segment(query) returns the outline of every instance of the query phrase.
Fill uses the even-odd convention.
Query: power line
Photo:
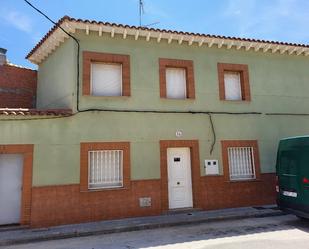
[[[79,80],[80,70],[79,62],[80,58],[80,45],[79,40],[68,32],[54,21],[44,13],[36,7],[29,2],[28,0],[24,0],[28,5],[43,16],[52,23],[57,26],[58,25],[58,26],[61,30],[75,41],[77,45],[77,66],[76,64],[77,70],[77,90],[76,88],[77,92],[77,111],[79,111],[79,89],[80,84]]]

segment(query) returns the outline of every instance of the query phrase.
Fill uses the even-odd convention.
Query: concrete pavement
[[[40,242],[28,244],[7,246],[6,249],[104,249],[200,249],[266,249],[289,249],[293,248],[302,249],[308,249],[309,239],[309,226],[308,222],[301,221],[293,215],[284,215],[260,218],[253,218],[215,221],[196,224],[168,227],[149,230],[145,230],[90,236]]]
[[[95,222],[79,224],[60,226],[42,229],[26,229],[10,230],[0,229],[0,246],[4,246],[16,244],[29,243],[41,241],[87,236],[105,234],[124,232],[175,226],[206,223],[216,221],[222,221],[260,217],[264,217],[279,216],[284,214],[273,206],[264,206],[260,207],[253,207],[237,208],[208,211],[185,212],[183,213],[171,214],[156,216],[132,218],[116,220]]]

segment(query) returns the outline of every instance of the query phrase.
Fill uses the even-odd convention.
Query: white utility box
[[[219,175],[219,169],[218,160],[213,160],[213,159],[211,160],[205,160],[204,168],[205,170],[205,175]]]

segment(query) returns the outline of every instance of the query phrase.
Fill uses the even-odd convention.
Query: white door
[[[190,148],[167,148],[168,173],[168,184],[169,206],[170,209],[181,208],[188,208],[193,207],[192,194],[191,168]]]
[[[7,224],[15,224],[20,222],[21,205],[22,179],[23,159],[23,155],[19,154],[0,154],[0,225]]]

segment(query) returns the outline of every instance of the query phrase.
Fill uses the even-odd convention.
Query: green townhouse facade
[[[138,216],[156,215],[179,209],[201,209],[205,210],[275,203],[275,167],[277,144],[281,137],[309,134],[309,47],[305,45],[197,34],[130,26],[76,19],[65,16],[50,30],[36,47],[26,57],[38,66],[36,109],[1,109],[0,134],[0,172],[7,179],[21,170],[20,176],[17,180],[22,187],[21,191],[14,191],[15,200],[10,202],[8,195],[2,194],[2,223],[20,223],[36,227]],[[11,174],[4,166],[16,169]],[[18,207],[14,214],[12,206]]]

